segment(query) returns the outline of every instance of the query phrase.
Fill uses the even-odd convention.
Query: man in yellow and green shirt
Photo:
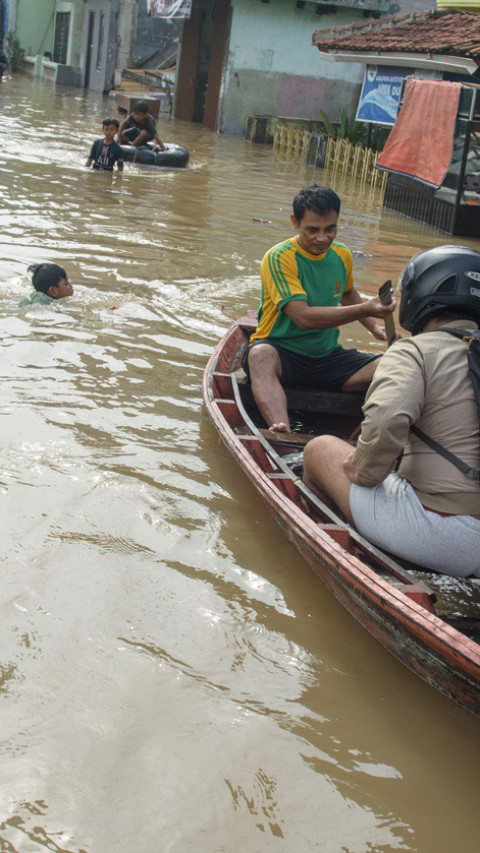
[[[388,306],[382,305],[378,296],[364,302],[353,284],[352,257],[349,248],[335,240],[340,203],[338,195],[331,188],[314,185],[300,191],[294,198],[291,220],[297,232],[296,236],[273,247],[265,256],[261,265],[262,289],[257,328],[244,359],[244,366],[251,379],[252,391],[258,407],[271,430],[286,431],[290,429],[284,387],[308,387],[313,390],[360,391],[368,387],[377,365],[378,355],[345,349],[338,344],[339,326],[358,320],[379,340],[386,341],[385,331],[375,320],[394,312],[395,300]]]

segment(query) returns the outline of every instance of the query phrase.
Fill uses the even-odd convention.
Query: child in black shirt
[[[134,105],[132,113],[124,120],[120,126],[117,137],[118,141],[123,144],[132,144],[136,147],[140,147],[151,141],[155,141],[159,149],[164,152],[165,147],[157,132],[155,121],[149,113],[146,101],[139,101]]]
[[[119,123],[117,118],[109,117],[103,120],[103,124],[104,139],[98,139],[93,144],[86,165],[88,168],[93,164],[94,170],[100,170],[113,171],[114,164],[117,162],[118,171],[123,171],[123,153],[119,144],[113,140],[119,128]]]

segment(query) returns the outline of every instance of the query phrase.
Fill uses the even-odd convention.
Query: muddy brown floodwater
[[[0,848],[11,853],[264,853],[471,852],[479,850],[480,723],[432,690],[390,657],[333,599],[283,535],[220,442],[202,407],[201,377],[209,352],[229,324],[228,316],[258,305],[260,260],[269,246],[291,234],[290,207],[294,191],[322,175],[282,160],[270,149],[210,133],[192,124],[162,120],[161,136],[190,148],[190,168],[177,172],[127,165],[123,175],[93,174],[83,168],[92,140],[101,135],[101,118],[115,109],[108,99],[19,77],[1,84],[0,212],[2,227],[0,260],[1,393],[0,412],[1,591],[0,598]],[[354,250],[357,286],[367,296],[387,277],[394,279],[416,249],[451,242],[452,238],[384,210],[374,195],[336,184],[343,198],[340,236]],[[76,289],[72,299],[18,309],[18,300],[30,291],[27,264],[48,259],[64,264]],[[342,333],[345,340],[375,348],[358,323]]]

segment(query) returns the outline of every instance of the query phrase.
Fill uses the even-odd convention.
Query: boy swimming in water
[[[73,288],[69,281],[68,276],[64,268],[56,264],[50,263],[41,263],[43,264],[32,265],[28,267],[28,271],[32,273],[32,282],[34,289],[33,293],[21,300],[18,307],[36,303],[48,303],[53,301],[73,294]]]
[[[119,123],[117,119],[112,117],[104,118],[102,123],[104,138],[96,140],[92,145],[88,159],[86,163],[87,168],[93,165],[94,170],[113,171],[114,164],[117,163],[118,171],[122,171],[124,163],[122,150],[119,144],[113,140],[119,128]]]

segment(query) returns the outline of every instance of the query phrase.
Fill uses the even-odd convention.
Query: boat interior
[[[241,354],[247,344],[248,327],[243,329],[244,343],[239,351],[233,346],[229,363],[219,364],[212,377],[214,398],[221,413],[255,464],[278,490],[311,518],[340,545],[367,565],[388,582],[401,587],[402,592],[474,641],[480,642],[480,579],[459,579],[429,571],[421,571],[416,566],[382,551],[369,543],[334,510],[312,493],[302,481],[303,464],[302,460],[304,445],[316,435],[334,434],[354,444],[362,416],[362,395],[341,393],[318,393],[307,390],[286,390],[292,429],[291,433],[273,433],[267,429],[255,405],[248,380],[241,366]]]

